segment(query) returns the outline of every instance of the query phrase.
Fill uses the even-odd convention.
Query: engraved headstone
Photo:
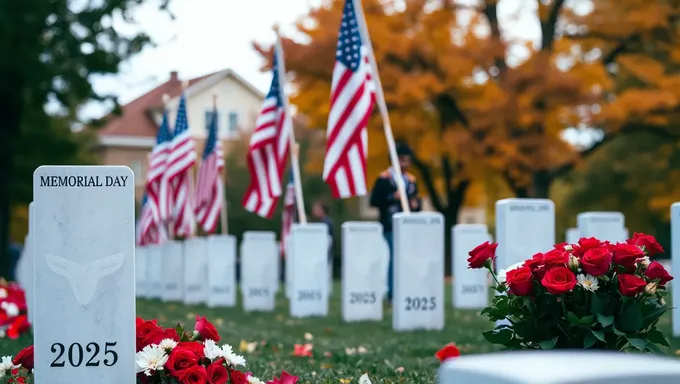
[[[183,244],[183,252],[184,272],[183,276],[184,288],[184,303],[188,305],[194,305],[206,302],[208,294],[206,256],[206,246],[207,242],[205,237],[198,237],[185,240]]]
[[[290,300],[290,317],[327,316],[328,310],[328,244],[327,226],[322,223],[310,223],[308,224],[293,224],[290,239],[290,249],[292,256],[292,290]]]
[[[135,254],[136,255],[135,262],[136,290],[136,296],[142,298],[147,297],[148,294],[147,289],[147,280],[146,267],[147,263],[146,256],[147,247],[137,246]]]
[[[163,289],[161,297],[162,301],[167,302],[182,301],[184,296],[183,271],[183,246],[182,242],[176,241],[168,241],[162,245],[161,258]]]
[[[627,239],[626,235],[625,220],[624,215],[620,212],[584,212],[577,215],[577,222],[581,237],[594,237],[603,241],[609,241],[613,243],[623,242]]]
[[[33,174],[34,211],[33,218],[34,279],[35,285],[34,348],[35,384],[70,384],[74,383],[135,384],[135,257],[134,174],[127,166],[40,166]]]
[[[276,255],[276,236],[274,232],[264,231],[246,231],[243,236],[243,240],[241,246],[241,286],[243,307],[245,311],[273,311],[275,307],[275,302],[274,281],[278,280],[276,273],[276,262],[278,261]]]
[[[151,244],[146,247],[146,270],[147,292],[147,298],[152,299],[161,299],[163,295],[164,289],[163,269],[162,262],[163,262],[162,255],[167,246],[163,245]]]
[[[222,307],[232,307],[236,305],[236,238],[231,235],[217,235],[208,237],[207,249],[208,271],[208,281],[209,289],[207,306],[211,308]]]
[[[384,240],[382,236],[382,224],[374,222],[344,222],[342,227],[342,317],[345,322],[371,320],[380,321],[383,317],[383,307],[382,300],[385,290],[382,271],[383,259],[385,251]]]
[[[453,307],[457,309],[479,309],[488,306],[489,290],[487,283],[488,273],[486,269],[469,269],[467,260],[469,252],[478,245],[490,240],[487,226],[484,224],[459,224],[452,227],[452,259],[451,263],[452,267],[451,275],[453,276],[452,293]]]
[[[680,271],[680,202],[672,203],[670,212],[671,216],[671,270],[676,271]],[[672,296],[672,328],[674,337],[680,336],[680,283],[673,281],[670,284]]]
[[[580,236],[580,232],[578,228],[568,228],[566,231],[565,241],[570,244],[574,244],[579,242]]]
[[[418,213],[398,213],[393,216],[394,240],[394,286],[393,309],[393,329],[400,331],[423,329],[428,330],[440,330],[444,328],[444,296],[444,216],[437,212],[420,212]]]

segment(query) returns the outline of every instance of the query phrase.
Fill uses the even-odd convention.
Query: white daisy
[[[585,289],[589,291],[594,292],[599,288],[598,284],[599,284],[597,279],[596,278],[589,274],[585,275],[580,273],[577,277],[578,284],[580,285]]]
[[[249,375],[247,378],[248,384],[266,384],[262,381],[257,377],[256,377]]]
[[[18,306],[14,303],[7,303],[6,307],[5,308],[6,314],[10,317],[14,317],[19,315],[19,310]]]
[[[497,275],[498,282],[502,284],[505,283],[506,279],[507,272],[521,267],[524,266],[524,262],[520,262],[512,265],[505,269],[500,270]]]
[[[8,297],[8,293],[6,289],[4,288],[0,288],[0,299],[3,299]]]
[[[360,377],[359,382],[359,384],[372,384],[372,383],[367,374],[365,373]]]
[[[212,361],[213,361],[219,358],[223,357],[223,350],[218,346],[217,345],[214,340],[208,339],[207,338],[204,342],[204,353],[206,357]]]
[[[153,371],[159,371],[164,369],[164,364],[169,360],[165,350],[154,344],[152,344],[144,347],[142,351],[136,353],[137,373],[142,372],[147,376],[151,376]]]
[[[222,353],[222,357],[225,357],[225,359],[227,355],[229,355],[233,354],[233,349],[229,344],[225,344],[221,347]]]
[[[168,351],[170,351],[175,348],[178,344],[175,340],[167,338],[165,338],[157,345],[162,349]]]
[[[234,366],[244,366],[246,365],[246,361],[244,357],[240,355],[232,353],[231,354],[224,356],[225,360],[231,365]]]
[[[19,367],[18,365],[14,365],[12,362],[12,357],[10,356],[3,356],[0,362],[0,378],[4,377],[4,376],[7,372],[11,372],[11,370]]]

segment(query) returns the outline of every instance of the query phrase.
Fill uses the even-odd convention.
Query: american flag
[[[195,145],[189,134],[187,117],[185,95],[181,94],[174,131],[167,160],[167,169],[164,177],[170,187],[172,200],[170,206],[173,227],[175,236],[189,237],[193,235],[194,221],[193,204],[194,200],[190,188],[191,169],[196,163]]]
[[[157,133],[157,140],[156,144],[153,148],[149,158],[149,165],[147,173],[147,179],[145,188],[145,192],[149,199],[149,207],[153,215],[154,222],[161,227],[161,223],[169,217],[169,208],[170,192],[164,176],[167,168],[167,162],[170,146],[171,135],[167,118],[167,112],[163,110],[162,121]]]
[[[224,166],[224,160],[220,142],[218,139],[218,114],[216,108],[213,112],[208,134],[207,140],[198,174],[196,194],[196,216],[200,224],[206,233],[213,233],[217,227],[218,219],[220,215],[223,202],[222,185],[222,173]]]
[[[286,188],[286,192],[284,196],[284,206],[282,214],[282,222],[280,248],[281,246],[281,254],[285,256],[288,241],[291,231],[292,225],[296,220],[295,199],[294,176],[291,169],[290,178]]]
[[[247,157],[247,161],[251,179],[250,184],[242,202],[245,209],[262,217],[271,218],[282,190],[281,181],[288,154],[291,129],[290,119],[286,119],[285,113],[282,84],[279,77],[285,75],[283,63],[278,60],[282,57],[280,45],[277,41],[272,70],[273,76],[270,89],[265,99],[256,123],[256,128],[251,138]]]
[[[366,162],[368,145],[367,140],[367,124],[375,103],[375,86],[371,74],[371,66],[368,61],[368,49],[363,41],[359,27],[359,21],[352,0],[346,0],[343,13],[336,51],[336,58],[332,78],[330,111],[328,120],[326,154],[324,164],[323,180],[330,186],[333,196],[337,198],[346,198],[354,196],[362,196],[366,194]]]
[[[138,245],[158,244],[164,242],[167,238],[164,227],[159,221],[155,220],[152,208],[152,203],[147,194],[145,193],[142,200],[141,213],[137,228],[137,241]]]

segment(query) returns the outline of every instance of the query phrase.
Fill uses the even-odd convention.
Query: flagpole
[[[175,236],[172,224],[172,212],[168,212],[168,216],[165,221],[166,230],[168,234],[168,240],[174,240]],[[167,93],[162,95],[163,105],[163,109],[164,107],[163,113],[167,113],[168,109],[168,104],[170,100],[170,97]],[[170,202],[165,199],[167,205]],[[163,209],[168,207],[162,207]]]
[[[221,225],[221,231],[223,235],[227,235],[228,231],[227,224],[228,226],[227,213],[226,189],[224,185],[226,167],[226,163],[224,163],[220,183],[221,215],[220,213]],[[213,94],[213,113],[215,114],[213,118],[217,120],[218,117],[217,112],[217,94]],[[220,140],[218,127],[216,125],[216,141],[215,145],[221,145]]]
[[[190,237],[194,237],[196,234],[196,229],[195,206],[196,206],[195,191],[194,177],[195,171],[195,165],[189,169],[188,175],[189,191],[188,202],[190,205],[190,213],[192,217],[190,222],[191,224],[191,231]],[[184,81],[182,84],[182,89],[180,99],[188,87],[188,81]],[[188,110],[187,112],[187,121],[188,119]]]
[[[281,44],[278,25],[274,25],[274,30],[276,37],[275,51],[277,55],[278,84],[282,98],[284,114],[286,120],[284,124],[290,126],[289,138],[289,142],[291,158],[291,172],[293,172],[295,195],[296,202],[299,219],[301,224],[307,224],[307,218],[304,205],[304,201],[300,174],[299,161],[299,146],[295,139],[292,117],[290,111],[288,98],[285,91],[284,84],[285,70],[283,50]]]
[[[396,147],[382,86],[374,53],[365,18],[361,2],[361,0],[352,0],[359,25],[361,35],[367,48],[369,61],[371,65],[373,74],[373,79],[376,83],[376,98],[383,123],[383,127],[388,147],[390,158],[395,174],[396,182],[403,212],[410,213],[410,207],[406,193],[403,177],[398,157],[396,151]]]

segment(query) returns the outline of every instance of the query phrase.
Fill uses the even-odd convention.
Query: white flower
[[[19,310],[18,306],[14,303],[8,303],[5,309],[7,316],[12,317],[18,316],[19,314]]]
[[[162,349],[168,351],[170,351],[175,348],[178,344],[175,340],[167,338],[165,338],[157,345]]]
[[[233,366],[240,366],[238,365],[244,366],[246,365],[246,361],[244,357],[240,355],[232,353],[226,356],[225,355],[225,360],[230,364]]]
[[[599,284],[597,279],[591,275],[589,274],[586,275],[580,274],[577,277],[578,284],[582,286],[585,289],[589,291],[594,292],[599,288],[598,284]]]
[[[8,297],[8,293],[6,289],[4,288],[0,288],[0,299],[3,299]]]
[[[512,265],[505,269],[499,271],[497,275],[498,282],[502,284],[505,283],[506,279],[507,272],[521,267],[524,266],[524,262],[520,262]]]
[[[4,356],[0,362],[0,378],[4,377],[5,374],[13,369],[17,368],[20,366],[12,364],[12,357],[10,356]]]
[[[573,250],[573,246],[569,244],[567,245],[565,245],[564,248],[565,251],[571,251]]]
[[[225,357],[225,359],[227,355],[229,355],[233,354],[233,349],[229,344],[225,344],[221,347],[222,353],[222,357]]]
[[[5,331],[4,329],[0,329],[0,338],[4,338],[6,335]]]
[[[219,358],[223,357],[223,350],[218,346],[217,345],[214,340],[208,339],[207,338],[204,342],[204,353],[206,357],[212,361],[213,361]]]
[[[359,384],[372,384],[372,383],[369,378],[367,374],[365,372],[360,378],[359,380]]]
[[[167,362],[168,358],[166,351],[155,344],[151,344],[144,347],[142,351],[136,353],[137,373],[142,372],[147,376],[151,376],[153,371],[159,371],[164,369],[164,364]]]
[[[258,378],[250,375],[247,377],[248,384],[266,384]]]
[[[304,334],[304,339],[308,341],[314,340],[313,339],[313,335],[310,333],[308,332]]]

